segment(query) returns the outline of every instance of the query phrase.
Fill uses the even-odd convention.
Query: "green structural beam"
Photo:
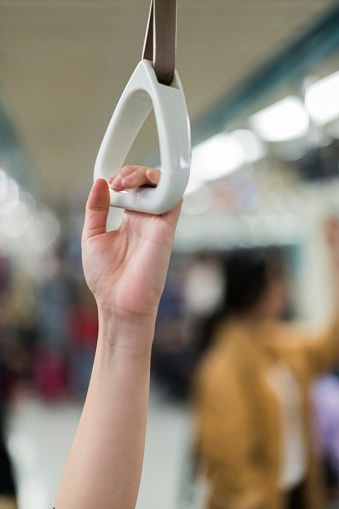
[[[238,117],[244,115],[268,94],[283,83],[292,83],[309,73],[316,64],[330,57],[339,50],[339,6],[337,5],[328,12],[325,17],[305,32],[282,52],[237,86],[236,90],[219,99],[217,103],[204,115],[192,124],[192,144],[195,145],[223,130],[226,124]]]

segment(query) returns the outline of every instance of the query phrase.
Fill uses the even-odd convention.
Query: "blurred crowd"
[[[16,269],[9,257],[4,256],[0,257],[1,275],[1,306],[0,310],[1,356],[3,366],[2,387],[5,399],[10,398],[12,392],[20,388],[33,391],[45,399],[52,401],[65,396],[83,394],[87,388],[97,337],[97,315],[95,302],[84,281],[71,271],[66,250],[60,249],[47,256],[41,263],[40,272],[35,280],[28,280],[18,286],[13,273]]]
[[[196,436],[190,459],[194,472],[193,485],[203,473],[208,488],[210,509],[299,508],[319,507],[306,497],[316,500],[320,490],[303,490],[308,481],[310,462],[321,467],[312,471],[312,486],[320,487],[328,507],[339,502],[339,371],[335,352],[330,359],[326,357],[332,338],[339,346],[339,329],[332,328],[323,347],[317,350],[317,362],[309,360],[311,354],[298,350],[300,335],[294,333],[288,324],[297,318],[288,296],[288,275],[286,269],[291,260],[291,247],[249,249],[227,252],[174,253],[159,310],[152,359],[152,376],[164,397],[185,402],[195,401],[196,411]],[[88,386],[95,349],[98,329],[96,305],[83,279],[79,252],[64,244],[43,257],[34,280],[21,274],[13,259],[4,253],[0,254],[0,349],[1,415],[14,398],[28,394],[41,398],[48,404],[64,399],[83,397]],[[1,453],[7,466],[0,468],[9,472],[7,482],[3,475],[0,491],[14,494],[14,485],[5,447]],[[273,448],[278,451],[275,426],[290,435],[281,446],[281,457],[276,457]],[[286,354],[277,353],[284,341],[293,352]],[[284,495],[284,504],[273,497],[277,490]],[[277,487],[272,488],[272,472],[276,472]]]

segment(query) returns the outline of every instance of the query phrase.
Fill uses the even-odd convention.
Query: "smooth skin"
[[[116,231],[106,232],[106,225],[109,208],[109,185],[104,179],[98,179],[93,186],[88,199],[82,239],[83,264],[86,281],[96,300],[99,319],[99,330],[97,347],[89,389],[77,432],[57,492],[55,509],[134,509],[137,501],[144,451],[149,390],[151,349],[157,312],[167,273],[176,225],[180,214],[181,203],[169,212],[159,216],[130,211],[125,211],[122,222]],[[147,185],[155,186],[161,177],[158,170],[136,166],[124,167],[110,179],[110,187],[116,191]]]

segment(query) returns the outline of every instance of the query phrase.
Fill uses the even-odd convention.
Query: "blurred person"
[[[5,411],[3,399],[0,393],[0,509],[17,509],[16,496],[16,490],[11,462],[7,450],[5,438],[5,426],[4,422],[5,418]],[[2,368],[0,364],[0,384],[1,382],[1,378]]]
[[[311,393],[314,410],[314,423],[317,452],[325,473],[326,497],[329,503],[337,505],[339,502],[339,365],[337,364],[331,371],[317,378],[313,385]],[[328,244],[332,247],[331,252],[335,267],[339,264],[339,220],[337,215],[333,215],[326,220],[325,225],[325,233]]]
[[[91,373],[95,351],[98,332],[98,322],[96,304],[94,299],[87,286],[84,282],[77,283],[77,295],[73,304],[69,310],[67,321],[68,325],[68,335],[70,339],[69,364],[69,375],[70,391],[72,395],[81,396],[86,393]]]
[[[38,341],[39,345],[62,355],[68,349],[69,339],[67,325],[67,319],[69,311],[74,299],[74,286],[68,270],[66,251],[64,246],[58,246],[55,250],[47,255],[40,268],[40,282],[37,293],[38,303],[38,330],[39,336]]]
[[[322,376],[314,382],[312,389],[312,399],[314,407],[314,414],[316,437],[316,443],[319,457],[325,471],[326,491],[326,497],[329,502],[339,501],[339,369]]]
[[[172,258],[164,290],[161,299],[157,316],[157,322],[154,340],[152,350],[152,379],[162,392],[162,397],[170,399],[179,400],[186,399],[189,386],[192,360],[194,357],[194,353],[186,331],[186,325],[183,294],[184,266],[183,262],[184,258],[179,255]]]
[[[53,401],[61,399],[67,395],[69,390],[68,363],[69,345],[70,341],[68,326],[68,317],[73,300],[74,288],[73,282],[68,271],[66,251],[64,246],[59,246],[53,251],[48,253],[40,268],[40,283],[38,289],[38,335],[32,361],[33,369],[33,381],[37,393],[47,401]]]
[[[206,468],[209,487],[208,509],[324,509],[323,485],[314,447],[310,398],[310,384],[318,374],[327,370],[339,359],[339,321],[337,316],[323,334],[313,336],[295,326],[285,323],[281,320],[286,304],[286,290],[282,265],[276,258],[270,258],[260,251],[252,252],[244,250],[232,254],[227,262],[226,289],[222,317],[219,322],[214,342],[197,371],[195,381],[196,408],[197,413],[196,448],[197,464]],[[339,274],[339,232],[329,242],[336,270]]]
[[[12,330],[11,322],[8,311],[8,301],[10,294],[10,276],[8,262],[5,258],[0,255],[0,509],[17,509],[16,496],[16,489],[11,461],[7,449],[5,435],[6,405],[9,390],[8,375],[7,377],[8,369],[6,365],[6,356],[5,348],[8,343],[11,343]]]

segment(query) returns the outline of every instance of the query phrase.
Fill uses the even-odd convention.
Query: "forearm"
[[[66,465],[56,498],[56,509],[134,509],[136,503],[142,467],[146,427],[149,386],[151,345],[154,331],[154,325],[151,320],[146,323],[136,320],[134,324],[125,325],[111,317],[100,317],[100,329],[97,348],[91,380],[83,412],[72,448]]]

